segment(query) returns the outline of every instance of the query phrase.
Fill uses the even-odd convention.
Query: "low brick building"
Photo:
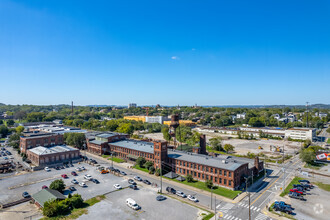
[[[64,144],[64,139],[62,134],[51,133],[39,132],[27,132],[22,134],[24,135],[20,137],[20,148],[21,152],[26,153],[28,149],[32,149],[39,146],[48,147],[56,145],[60,145]]]
[[[48,166],[69,162],[75,162],[81,160],[80,153],[78,149],[64,145],[55,146],[49,147],[48,148],[40,146],[29,150],[27,150],[27,158],[36,166]]]
[[[109,153],[111,152],[110,148],[109,143],[117,141],[123,140],[129,137],[129,135],[120,133],[109,132],[107,133],[103,133],[94,135],[87,138],[87,151],[94,154],[100,155],[104,154]]]

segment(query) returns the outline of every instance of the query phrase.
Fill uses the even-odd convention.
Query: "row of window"
[[[177,173],[180,173],[184,175],[191,175],[195,178],[201,179],[204,180],[210,180],[215,183],[226,185],[227,185],[227,179],[220,178],[216,177],[211,176],[213,175],[208,175],[206,174],[193,171],[189,171],[188,169],[177,168]],[[228,185],[231,186],[232,186],[232,180],[228,180]]]
[[[199,170],[216,174],[220,173],[218,174],[220,175],[227,176],[227,172],[228,174],[228,176],[231,177],[233,173],[225,170],[210,167],[206,166],[203,166],[198,164],[185,162],[186,161],[181,161],[177,160],[176,163],[177,165],[185,167]]]
[[[153,159],[153,155],[151,154],[138,151],[133,150],[126,148],[124,148],[113,146],[113,151],[120,153],[118,152],[124,152],[128,154],[130,154],[141,157]]]

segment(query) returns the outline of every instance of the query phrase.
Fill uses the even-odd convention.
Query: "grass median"
[[[330,184],[325,184],[321,182],[317,182],[313,184],[317,185],[319,188],[320,188],[326,191],[329,191],[330,193]]]
[[[281,193],[280,196],[283,197],[289,193],[290,191],[290,189],[294,188],[293,185],[296,184],[300,184],[299,181],[299,180],[303,180],[303,178],[297,177],[295,177],[285,189],[284,192]]]

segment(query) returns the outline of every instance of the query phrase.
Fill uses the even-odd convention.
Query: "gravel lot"
[[[140,189],[138,190],[125,189],[111,193],[106,196],[106,199],[88,209],[88,214],[84,215],[79,218],[80,220],[99,219],[156,219],[158,220],[167,219],[176,220],[174,219],[186,220],[184,219],[190,220],[197,219],[199,211],[199,209],[171,198],[167,198],[166,200],[162,201],[158,201],[154,198],[156,198],[157,194],[154,190],[144,187],[140,187]],[[130,208],[126,204],[126,198],[132,198],[141,206],[141,210],[136,211]]]

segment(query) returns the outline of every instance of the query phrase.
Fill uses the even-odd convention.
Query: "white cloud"
[[[172,56],[171,59],[174,60],[179,60],[180,58],[176,56]]]

